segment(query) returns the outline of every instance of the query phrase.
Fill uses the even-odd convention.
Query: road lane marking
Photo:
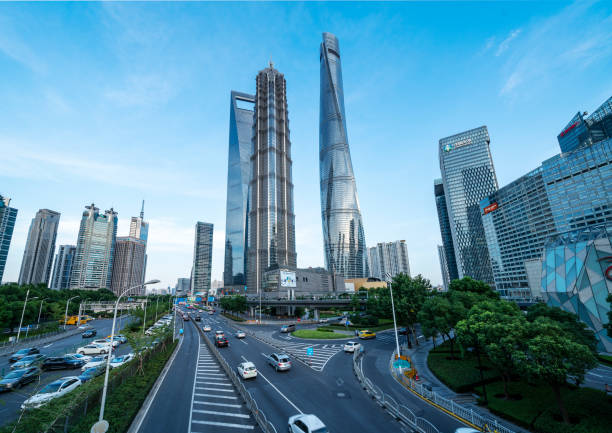
[[[199,373],[195,376],[225,376],[225,374],[217,373]]]
[[[199,335],[199,333],[197,337],[198,339],[198,354],[196,362],[196,371],[194,371],[195,376],[197,376],[197,363],[199,362],[201,350],[201,339]],[[195,393],[196,381],[196,377],[194,377],[193,390],[192,389],[191,407],[193,410],[193,402]],[[192,412],[190,410],[189,419],[188,433],[191,433]]]
[[[237,408],[241,408],[242,406],[238,404],[221,403],[205,401],[203,400],[194,400],[195,405],[196,404],[202,404],[216,406],[222,407]]]
[[[590,375],[592,375],[598,377],[603,378],[604,376],[596,374],[592,372],[588,372],[585,374]]]
[[[213,391],[229,393],[234,393],[234,390],[232,389],[227,389],[208,387],[202,387],[196,386],[195,390],[196,389],[201,390]]]
[[[198,372],[218,372],[221,371],[217,368],[218,369],[204,368],[199,368],[199,367],[197,368]]]
[[[195,410],[194,408],[193,412],[205,414],[219,415],[224,416],[230,416],[240,418],[249,419],[251,415],[236,413],[231,413],[223,412],[208,410]]]
[[[197,393],[196,392],[195,396],[202,397],[208,397],[224,399],[229,399],[236,400],[239,398],[235,396],[222,396],[213,394]]]
[[[232,386],[232,384],[225,384],[217,382],[198,381],[197,381],[198,383],[205,384],[220,386]]]
[[[47,348],[51,346],[53,343],[49,343],[51,344],[48,344],[44,346],[43,347],[43,348]]]
[[[195,423],[207,425],[211,425],[223,427],[243,428],[246,429],[254,429],[254,426],[250,425],[240,424],[225,423],[221,422],[207,421],[192,421]]]

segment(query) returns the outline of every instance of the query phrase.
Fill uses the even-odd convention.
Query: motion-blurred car
[[[295,324],[289,324],[287,325],[282,325],[280,331],[282,333],[288,333],[293,332],[297,329],[296,328]]]
[[[215,345],[218,347],[228,347],[229,345],[229,343],[226,337],[222,336],[217,336],[215,339]]]
[[[91,338],[97,335],[97,331],[94,329],[89,329],[82,333],[82,338]]]
[[[222,330],[217,330],[216,332],[215,330],[215,335],[218,336],[224,336],[224,331]]]
[[[43,371],[49,370],[60,369],[69,369],[80,368],[87,363],[83,360],[73,358],[69,356],[63,356],[61,357],[50,357],[44,360],[41,366]]]
[[[358,337],[361,339],[372,339],[376,338],[376,333],[369,330],[360,330],[359,333]]]
[[[201,316],[198,314],[199,315],[195,316],[195,321],[201,321]]]
[[[41,354],[30,355],[25,357],[11,365],[11,369],[13,370],[25,368],[41,364],[46,358],[46,356]]]
[[[288,355],[276,353],[271,353],[267,358],[269,364],[277,371],[286,371],[290,369],[292,365]]]
[[[240,376],[244,379],[255,378],[257,377],[257,370],[255,366],[252,362],[247,361],[247,362],[240,363],[237,367],[238,372]]]
[[[206,325],[203,327],[203,331],[208,332],[210,332],[212,329],[210,325]]]
[[[22,410],[37,408],[51,400],[59,397],[73,390],[82,384],[78,377],[74,376],[69,376],[61,378],[50,383],[36,394],[24,401],[24,402],[21,406]]]
[[[288,431],[291,433],[329,433],[326,427],[323,423],[317,416],[310,414],[299,414],[293,416],[289,418],[288,423]]]
[[[79,359],[85,362],[85,363],[89,362],[92,358],[92,356],[88,355],[79,354],[75,353],[71,353],[64,355],[71,357],[75,359]]]
[[[243,331],[238,331],[235,333],[235,337],[241,339],[246,337],[246,333]]]
[[[110,338],[105,338],[103,339],[99,339],[95,340],[94,339],[92,343],[97,344],[105,344],[109,345],[112,343],[111,342]],[[117,347],[120,343],[121,342],[116,339],[113,339],[112,346],[113,348]]]
[[[89,368],[81,373],[83,374],[78,376],[79,380],[84,383],[98,376],[99,376],[105,372],[105,364],[98,365],[100,366]]]
[[[13,354],[9,359],[9,363],[17,362],[18,361],[27,356],[40,353],[38,349],[34,347],[30,347],[32,348],[25,348],[18,351]]]
[[[0,391],[8,391],[13,390],[38,379],[40,375],[40,370],[36,367],[30,367],[22,369],[17,369],[12,371],[3,378],[0,382]]]
[[[110,367],[112,368],[116,368],[121,366],[130,361],[134,358],[134,354],[133,353],[128,354],[112,358],[110,362]]]
[[[352,353],[359,349],[361,347],[360,343],[352,341],[349,341],[345,343],[343,347],[344,352],[348,352]]]
[[[95,367],[106,364],[106,361],[109,355],[101,355],[93,358],[87,363],[85,364],[81,367],[81,371],[86,371],[87,369]]]

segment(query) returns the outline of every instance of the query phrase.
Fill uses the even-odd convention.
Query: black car
[[[86,330],[86,331],[82,333],[82,338],[91,338],[97,335],[97,331],[94,329],[89,329],[91,330]]]
[[[201,321],[201,317],[202,316],[198,315],[195,317],[195,321]]]
[[[26,356],[39,353],[38,349],[34,347],[30,348],[28,348],[22,349],[16,352],[9,358],[9,362],[12,363],[20,360]]]
[[[215,339],[215,345],[218,347],[228,347],[229,345],[228,339],[223,336],[217,336]]]
[[[42,365],[42,370],[63,369],[72,369],[81,367],[86,363],[82,360],[66,356],[64,357],[51,357],[45,360]]]
[[[20,369],[12,371],[3,378],[0,382],[0,391],[8,391],[13,390],[38,379],[40,375],[40,370],[36,367],[27,367],[29,368]]]
[[[99,376],[105,372],[106,363],[103,364],[98,366],[90,368],[86,370],[79,376],[78,377],[83,383],[96,377]]]

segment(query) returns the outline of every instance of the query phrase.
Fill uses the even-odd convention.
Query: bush
[[[430,353],[427,359],[427,364],[430,369],[439,379],[456,392],[461,393],[472,391],[476,387],[483,384],[480,378],[480,373],[477,367],[477,361],[475,356],[471,354],[466,354],[465,358],[452,360],[448,359],[449,355],[445,353]],[[487,368],[483,372],[485,384],[499,380],[498,374],[483,358],[483,367]]]
[[[334,329],[327,327],[319,327],[315,329],[318,331],[325,332],[335,332]]]
[[[598,360],[602,363],[609,366],[612,366],[612,356],[598,354],[597,357]]]
[[[356,315],[352,315],[349,320],[354,324],[360,326],[377,326],[379,323],[379,318],[371,315],[362,316]]]

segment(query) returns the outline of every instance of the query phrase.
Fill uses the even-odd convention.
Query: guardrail
[[[0,349],[5,347],[32,341],[35,341],[39,339],[60,334],[69,331],[61,329],[63,330],[52,331],[47,333],[35,335],[33,336],[29,336],[25,338],[20,338],[19,341],[5,341],[0,344]]]
[[[194,325],[202,337],[209,349],[214,355],[229,378],[243,399],[247,407],[252,413],[254,418],[264,433],[278,433],[272,422],[268,421],[263,411],[259,409],[256,401],[251,394],[246,388],[234,370],[230,367],[214,345],[205,335],[201,329],[194,322]]]

